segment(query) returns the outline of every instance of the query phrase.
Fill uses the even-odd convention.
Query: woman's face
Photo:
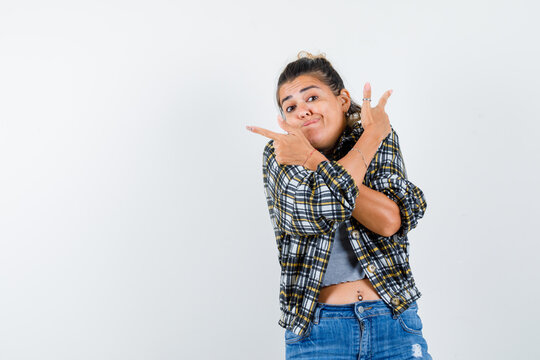
[[[344,130],[346,125],[345,114],[350,105],[350,96],[347,90],[343,89],[338,96],[334,95],[329,87],[324,83],[315,77],[310,75],[300,75],[292,81],[282,84],[278,92],[282,110],[285,116],[286,122],[294,126],[300,127],[303,133],[315,149],[323,152],[331,150]]]

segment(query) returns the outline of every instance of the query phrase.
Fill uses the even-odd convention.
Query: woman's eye
[[[317,99],[318,97],[314,95],[315,96],[310,96],[308,99],[309,102],[311,98],[312,99],[314,99],[310,101],[312,101]]]
[[[291,112],[294,108],[296,106],[290,106],[286,108],[286,112]]]

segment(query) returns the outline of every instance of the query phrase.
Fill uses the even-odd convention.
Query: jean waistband
[[[392,315],[392,309],[381,299],[377,300],[364,300],[352,303],[335,305],[337,304],[317,303],[314,315],[313,323],[318,324],[321,317],[330,318],[341,318],[366,317],[384,315]],[[416,301],[409,306],[413,309],[417,307]]]

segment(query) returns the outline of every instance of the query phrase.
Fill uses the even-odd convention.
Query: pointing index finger
[[[261,135],[271,139],[276,140],[284,134],[282,134],[276,133],[272,131],[263,128],[252,126],[246,126],[247,129],[253,132]]]

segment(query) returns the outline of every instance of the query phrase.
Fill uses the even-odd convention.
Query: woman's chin
[[[313,147],[318,150],[320,149],[324,149],[329,147],[328,141],[324,141],[326,140],[320,136],[316,136],[320,134],[311,134],[313,135],[307,138]]]
[[[324,146],[325,143],[324,138],[320,132],[311,132],[307,134],[305,134],[306,137],[315,148],[318,148],[318,146]]]
[[[327,151],[333,147],[331,145],[330,147],[327,143],[319,141],[312,141],[310,140],[311,145],[316,149],[322,153]]]

